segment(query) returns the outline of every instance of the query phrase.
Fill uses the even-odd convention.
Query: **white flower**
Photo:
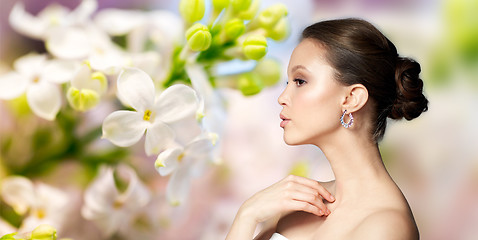
[[[103,137],[110,140],[114,144],[124,147],[130,146],[139,141],[146,131],[145,151],[147,155],[157,153],[163,148],[169,145],[174,139],[174,133],[168,124],[179,120],[195,113],[198,107],[198,100],[195,92],[192,88],[180,84],[172,86],[163,91],[159,97],[155,98],[155,88],[152,80],[144,71],[134,68],[126,68],[117,79],[118,97],[137,111],[128,111],[122,110],[114,112],[107,116],[103,123]]]
[[[201,122],[205,131],[216,133],[221,139],[224,129],[224,124],[226,121],[226,111],[224,101],[219,94],[219,92],[214,90],[210,83],[206,72],[205,72],[203,67],[197,64],[186,64],[185,69],[193,86],[200,96],[202,105],[200,111],[198,111],[198,118],[201,118]],[[217,146],[213,151],[213,162],[217,164],[222,162],[222,159],[220,150],[221,141],[218,141]]]
[[[174,44],[180,42],[184,37],[184,26],[181,18],[177,15],[165,10],[159,10],[148,12],[144,12],[132,10],[114,9],[104,9],[95,16],[95,23],[102,29],[112,36],[128,35],[128,50],[133,53],[141,52],[144,47],[144,44],[148,41],[155,43],[158,47],[163,48],[172,49]]]
[[[79,65],[76,62],[56,59],[47,61],[46,55],[30,54],[17,59],[14,63],[15,72],[14,70],[0,77],[0,99],[12,99],[20,96],[21,94],[26,93],[28,103],[33,112],[37,115],[48,120],[53,120],[61,107],[61,92],[57,85],[69,81],[76,71]]]
[[[131,226],[131,223],[144,206],[148,204],[151,198],[151,194],[147,187],[139,180],[134,170],[124,165],[121,165],[117,170],[118,175],[122,174],[129,181],[125,192],[120,192],[115,184],[114,174],[114,170],[109,167],[102,168],[98,176],[85,192],[84,200],[85,204],[82,209],[82,216],[87,219],[95,222],[102,230],[104,234],[108,237],[119,231],[123,231]]]
[[[171,66],[171,62],[167,60],[172,58],[173,51],[178,44],[180,44],[184,37],[184,24],[179,16],[168,11],[160,10],[147,12],[134,10],[114,9],[104,9],[95,16],[94,21],[98,27],[111,36],[124,36],[126,39],[126,51],[123,58],[126,59],[121,67],[137,67],[148,73],[156,81],[160,81],[168,76]],[[102,61],[108,63],[116,61],[121,58],[112,55],[108,61]],[[90,60],[94,69],[96,68],[94,58]],[[149,52],[145,52],[145,46],[148,46]]]
[[[30,13],[26,12],[25,7],[22,1],[18,1],[13,8],[9,16],[9,22],[13,29],[22,34],[35,39],[44,40],[53,29],[64,26],[70,26],[77,25],[86,21],[97,8],[97,4],[96,0],[83,0],[77,8],[71,12],[65,7],[55,4],[50,5],[44,9],[36,16],[31,15]]]
[[[48,224],[54,226],[59,232],[66,221],[66,218],[72,209],[70,205],[69,206],[71,200],[65,192],[42,183],[34,185],[29,179],[19,176],[15,176],[4,179],[1,186],[1,194],[5,202],[11,206],[20,215],[28,214],[23,220],[19,231],[35,229],[34,228],[41,224]]]
[[[93,72],[88,62],[85,62],[80,68],[76,74],[73,78],[71,82],[71,86],[68,91],[67,98],[70,104],[73,108],[77,110],[84,111],[88,110],[96,106],[99,101],[100,97],[107,89],[107,78],[103,73],[99,72]]]
[[[18,2],[12,10],[9,19],[12,28],[18,32],[35,39],[43,40],[48,51],[57,58],[68,59],[90,60],[93,68],[105,71],[112,67],[123,66],[126,60],[122,50],[118,47],[114,45],[108,35],[91,22],[90,17],[97,8],[97,4],[96,0],[82,0],[79,6],[71,12],[66,8],[57,4],[51,4],[41,11],[37,16],[33,16],[26,11],[22,2]]]
[[[171,205],[178,205],[184,202],[187,198],[189,191],[191,179],[192,177],[199,176],[203,171],[208,161],[211,157],[211,152],[217,139],[217,135],[205,133],[184,147],[175,147],[167,149],[159,154],[155,163],[155,166],[160,175],[164,176],[172,174],[167,187],[166,193],[168,200]]]
[[[110,68],[124,65],[126,61],[124,51],[114,44],[110,38],[106,33],[90,22],[79,26],[64,26],[55,28],[50,31],[45,39],[45,44],[48,51],[57,58],[64,59],[70,59],[89,60],[93,68],[104,71]]]
[[[146,17],[144,13],[140,11],[136,10],[132,10],[118,9],[113,8],[109,9],[105,9],[101,11],[95,16],[94,20],[96,24],[111,36],[118,36],[125,35],[132,31],[132,30],[145,23]]]

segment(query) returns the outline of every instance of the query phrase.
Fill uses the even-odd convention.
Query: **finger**
[[[293,188],[289,189],[291,198],[297,200],[307,201],[318,206],[325,214],[326,215],[330,214],[330,211],[325,204],[322,198],[319,194],[317,190],[304,185],[298,183],[294,183]]]
[[[319,192],[315,189],[300,183],[293,181],[287,181],[283,184],[285,184],[285,195],[289,199],[301,201],[305,201],[315,205],[326,215],[330,214],[330,211],[324,203],[322,198],[319,194]]]
[[[316,206],[307,202],[302,201],[298,201],[294,200],[296,201],[288,201],[287,206],[287,208],[291,211],[302,211],[306,212],[319,216],[324,216],[324,212],[321,210]]]
[[[321,213],[321,215],[328,215],[330,212],[323,202],[321,198],[316,194],[312,194],[296,191],[289,193],[291,200],[297,201],[306,202],[312,205],[313,205],[319,209]]]
[[[294,181],[289,181],[284,183],[285,184],[284,188],[285,190],[296,191],[302,192],[319,196],[320,195],[317,189],[311,187]]]
[[[289,175],[289,176],[285,178],[290,181],[293,181],[302,184],[314,189],[325,199],[330,202],[334,202],[336,200],[335,199],[330,192],[318,182],[314,180],[308,178],[296,176],[294,175]]]

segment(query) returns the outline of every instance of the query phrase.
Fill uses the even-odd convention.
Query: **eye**
[[[299,87],[306,83],[306,81],[301,79],[294,79],[293,81],[295,82],[298,87]]]

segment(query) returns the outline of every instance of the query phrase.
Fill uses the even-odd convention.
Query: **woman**
[[[335,176],[335,181],[320,183],[311,179],[295,176],[289,176],[256,194],[246,201],[240,208],[228,235],[227,240],[253,239],[257,224],[262,223],[262,229],[255,239],[288,239],[292,240],[315,239],[419,239],[419,233],[410,208],[404,196],[384,167],[377,143],[384,135],[387,118],[412,120],[427,110],[428,101],[422,93],[423,83],[419,77],[420,65],[411,59],[400,57],[393,43],[368,22],[357,19],[342,19],[321,22],[311,25],[303,31],[302,40],[292,53],[288,68],[288,85],[278,100],[283,109],[280,115],[285,142],[290,145],[313,144],[320,148],[330,163]]]

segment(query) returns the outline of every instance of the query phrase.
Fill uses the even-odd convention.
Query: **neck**
[[[339,203],[345,201],[352,201],[365,194],[370,184],[380,182],[379,179],[389,178],[388,173],[383,164],[377,144],[367,139],[361,138],[360,135],[355,135],[351,132],[346,132],[334,142],[330,137],[328,143],[316,144],[323,152],[329,161],[335,176],[335,189],[331,189]]]

